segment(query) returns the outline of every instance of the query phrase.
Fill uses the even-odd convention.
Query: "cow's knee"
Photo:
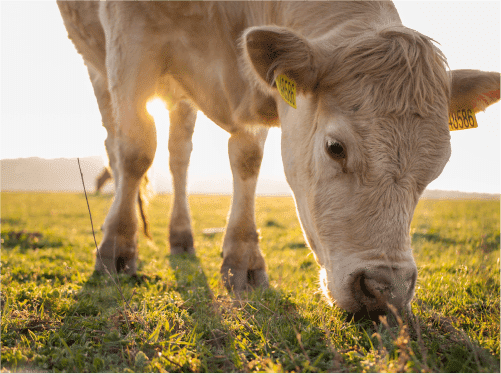
[[[257,178],[260,168],[262,160],[264,142],[262,143],[254,137],[248,137],[244,135],[232,135],[229,140],[228,147],[230,162],[234,178],[240,178],[244,181],[250,178]]]
[[[140,180],[150,167],[153,162],[156,147],[152,148],[129,141],[121,141],[120,146],[120,153],[121,169],[127,177],[132,178],[136,180]]]

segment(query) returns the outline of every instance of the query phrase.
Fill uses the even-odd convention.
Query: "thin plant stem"
[[[129,307],[128,303],[123,294],[119,281],[119,279],[117,283],[113,277],[106,265],[103,264],[106,272],[119,292],[123,302],[123,307],[124,311],[123,312],[124,318],[127,324],[128,329],[129,333],[131,331],[129,321],[127,315],[127,308]],[[90,207],[86,191],[83,175],[79,158],[77,158],[80,173],[86,201],[88,209],[91,225],[92,232],[97,253],[102,263],[101,253],[97,245],[93,223]],[[116,239],[115,237],[114,246],[114,252],[116,248]],[[117,278],[118,280],[118,273]]]

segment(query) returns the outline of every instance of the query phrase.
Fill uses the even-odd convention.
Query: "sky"
[[[69,40],[55,2],[43,1],[16,2],[0,1],[1,34],[0,53],[1,86],[0,137],[0,159],[28,157],[57,158],[71,158],[101,155],[105,158],[104,140],[106,136],[85,65]],[[500,2],[427,2],[405,1],[395,3],[404,25],[417,30],[437,41],[448,60],[450,69],[477,69],[489,71],[500,71]],[[477,114],[479,128],[452,132],[452,156],[440,177],[429,185],[429,189],[453,190],[469,192],[500,193],[500,103],[489,107],[486,112]],[[194,147],[191,159],[188,190],[194,191],[205,183],[220,185],[223,192],[231,192],[231,173],[227,152],[228,134],[199,112],[193,139]],[[285,184],[280,152],[280,129],[274,128],[269,132],[257,190]],[[158,146],[152,173],[168,174],[168,112],[153,102],[149,109],[154,116],[157,127]]]

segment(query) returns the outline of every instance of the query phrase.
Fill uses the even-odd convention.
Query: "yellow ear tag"
[[[477,128],[478,126],[474,111],[471,109],[458,109],[453,113],[449,113],[449,127],[450,131],[453,131],[473,128]]]
[[[492,91],[481,93],[477,98],[473,100],[469,106],[457,109],[449,113],[449,125],[450,131],[462,130],[464,129],[477,128],[478,124],[474,113],[483,110],[488,106],[498,101],[500,97],[500,90],[494,90]]]
[[[296,84],[294,80],[290,78],[283,74],[281,74],[276,77],[275,81],[280,95],[285,102],[295,109],[296,109]]]

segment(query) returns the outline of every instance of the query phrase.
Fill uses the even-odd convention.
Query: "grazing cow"
[[[100,174],[99,175],[96,179],[96,194],[99,194],[107,182],[112,179],[112,175],[110,170],[108,167],[104,167]]]
[[[195,253],[186,192],[186,174],[192,146],[191,140],[198,108],[231,135],[228,148],[235,189],[223,245],[222,277],[227,288],[238,292],[255,286],[268,286],[265,261],[259,247],[254,214],[254,195],[268,127],[281,125],[283,166],[294,196],[304,235],[320,267],[320,285],[327,299],[350,312],[385,312],[389,303],[400,310],[408,310],[415,289],[417,270],[412,254],[409,227],[418,199],[428,184],[440,175],[451,153],[449,123],[473,125],[473,115],[499,99],[500,74],[470,70],[448,71],[445,58],[429,37],[403,26],[392,2],[58,2],[70,38],[86,62],[108,135],[106,145],[116,185],[116,195],[104,224],[104,234],[96,260],[96,270],[110,269],[136,273],[137,253],[136,199],[142,178],[153,161],[156,148],[156,126],[144,106],[154,94],[166,100],[170,114],[170,164],[174,186],[174,198],[170,228],[170,254]]]

